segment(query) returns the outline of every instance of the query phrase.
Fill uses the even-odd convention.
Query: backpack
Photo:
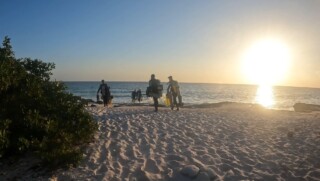
[[[161,97],[163,88],[163,85],[161,85],[159,80],[157,79],[153,79],[155,80],[151,80],[149,83],[150,85],[151,86],[147,87],[146,93],[148,97]]]
[[[152,83],[151,85],[151,89],[152,93],[156,94],[160,94],[158,93],[162,92],[163,88],[163,85],[161,85],[159,80],[155,79]]]

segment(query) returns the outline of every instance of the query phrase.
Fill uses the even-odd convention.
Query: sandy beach
[[[99,130],[95,136],[95,140],[89,145],[84,154],[84,160],[78,167],[67,170],[60,169],[48,178],[40,176],[34,180],[124,180],[133,181],[156,180],[270,180],[320,180],[320,112],[302,113],[287,111],[268,110],[253,105],[232,103],[234,104],[223,104],[209,108],[184,108],[179,111],[172,111],[168,108],[161,107],[158,113],[153,112],[153,108],[148,106],[126,106],[106,108],[100,106],[87,108],[99,124]],[[34,174],[27,172],[26,176],[30,178],[34,178]],[[5,179],[11,170],[7,170],[6,174],[0,176]]]

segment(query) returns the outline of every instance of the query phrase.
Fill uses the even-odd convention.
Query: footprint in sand
[[[154,159],[150,159],[150,158],[146,160],[145,161],[144,165],[142,169],[142,170],[155,174],[159,173],[160,171],[160,169],[157,165],[155,160]]]

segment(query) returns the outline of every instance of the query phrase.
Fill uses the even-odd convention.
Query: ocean
[[[286,87],[282,86],[266,87],[261,87],[253,85],[214,84],[208,83],[179,83],[182,98],[185,105],[194,105],[208,103],[230,102],[247,103],[260,104],[270,109],[285,110],[293,110],[293,105],[296,103],[303,103],[320,105],[320,88],[314,88]],[[136,89],[141,89],[143,96],[142,103],[152,103],[152,99],[145,96],[145,92],[148,85],[147,82],[106,82],[110,88],[111,93],[114,97],[113,102],[115,104],[126,103],[131,104],[131,92]],[[86,99],[91,99],[96,101],[97,90],[101,82],[64,82],[67,87],[68,92]],[[159,102],[163,104],[164,103],[167,83],[162,83],[164,87],[163,96]]]

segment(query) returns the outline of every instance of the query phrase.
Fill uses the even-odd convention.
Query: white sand
[[[41,178],[45,180],[133,180],[192,180],[185,176],[181,175],[180,170],[187,165],[194,165],[200,169],[200,173],[193,180],[205,180],[221,180],[320,180],[320,112],[306,113],[300,113],[285,111],[276,111],[266,110],[253,106],[241,104],[232,104],[216,108],[183,108],[179,111],[172,111],[168,108],[160,108],[158,113],[153,112],[153,107],[120,107],[114,108],[88,107],[88,111],[92,113],[94,117],[99,123],[99,131],[94,142],[90,144],[85,154],[85,159],[78,167],[67,170],[59,170],[50,178]]]

